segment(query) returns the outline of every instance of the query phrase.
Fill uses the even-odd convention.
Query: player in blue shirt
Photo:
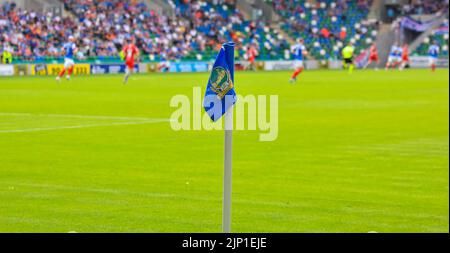
[[[59,82],[61,78],[65,73],[67,70],[67,74],[66,79],[69,80],[73,70],[75,64],[73,59],[75,54],[77,53],[77,48],[75,42],[75,38],[71,35],[68,42],[63,45],[62,51],[65,56],[64,59],[64,67],[56,78],[57,81]]]
[[[385,69],[387,70],[391,67],[394,68],[401,63],[402,48],[400,47],[396,44],[394,44],[391,48],[386,65]]]
[[[428,50],[429,59],[429,63],[431,68],[433,72],[435,72],[437,60],[438,60],[440,49],[437,42],[435,40],[430,46]]]
[[[299,38],[294,46],[292,46],[291,51],[293,55],[295,62],[295,67],[294,65],[295,70],[291,77],[290,82],[291,83],[292,83],[296,82],[297,78],[298,75],[303,71],[304,67],[303,61],[303,57],[307,55],[306,47],[304,45],[304,40],[301,38]]]
[[[395,54],[397,65],[400,65],[401,63],[401,59],[403,52],[403,48],[399,46],[397,46],[396,54]]]
[[[160,62],[157,67],[159,72],[169,72],[170,70],[170,63],[168,53],[169,55],[168,49],[166,52],[162,52],[160,55]]]

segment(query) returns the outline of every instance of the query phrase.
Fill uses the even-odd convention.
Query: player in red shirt
[[[136,47],[134,43],[134,39],[131,38],[127,40],[127,44],[124,47],[122,51],[124,55],[126,68],[125,70],[125,74],[123,82],[125,85],[128,81],[129,77],[133,72],[134,70],[135,60],[139,55],[139,51],[137,47]]]
[[[407,66],[408,66],[410,61],[409,58],[409,48],[407,44],[406,43],[403,45],[402,56],[402,61],[400,66],[399,69],[402,70]]]
[[[379,60],[377,47],[375,43],[373,43],[369,50],[369,59],[364,68],[367,68],[371,63],[375,62],[376,64],[375,69],[378,69]]]
[[[255,60],[258,54],[258,52],[255,47],[254,45],[250,45],[247,51],[248,61],[249,59],[250,65],[250,69],[255,71],[256,69],[256,67]]]

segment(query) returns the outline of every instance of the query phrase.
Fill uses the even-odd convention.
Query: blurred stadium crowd
[[[445,20],[439,27],[434,30],[430,36],[426,37],[422,43],[416,48],[415,53],[419,55],[425,55],[427,54],[430,43],[436,42],[440,46],[442,50],[441,54],[447,57],[449,56],[449,24],[448,20]]]
[[[339,59],[342,47],[349,42],[353,42],[356,48],[356,53],[367,48],[375,41],[379,24],[376,20],[366,20],[372,1],[326,0],[316,1],[313,5],[309,1],[289,0],[266,0],[285,21],[278,24],[271,24],[261,21],[253,21],[246,19],[236,6],[236,0],[215,0],[211,1],[193,0],[167,0],[174,10],[176,15],[168,16],[159,15],[143,2],[135,0],[62,0],[64,7],[70,14],[63,18],[52,13],[42,13],[20,9],[12,0],[0,6],[0,48],[10,47],[14,52],[14,56],[23,60],[39,61],[58,56],[62,45],[71,34],[76,38],[79,49],[79,58],[107,60],[117,58],[126,38],[134,37],[143,56],[151,60],[209,60],[222,42],[230,40],[238,41],[237,55],[245,60],[247,47],[254,47],[259,51],[258,59],[290,59],[290,49],[293,39],[300,37],[305,39],[306,46],[312,57],[319,59]],[[448,8],[448,1],[414,0],[400,10],[403,14],[426,13],[433,13],[444,8]],[[280,29],[273,29],[273,25],[279,25]]]
[[[339,58],[342,47],[350,41],[355,45],[357,54],[362,49],[369,47],[376,37],[378,28],[378,21],[366,21],[369,10],[372,1],[360,0],[356,1],[332,0],[327,0],[318,2],[313,5],[305,1],[296,1],[272,0],[273,7],[287,21],[281,26],[285,31],[294,38],[301,37],[305,38],[306,46],[316,59],[320,59]]]
[[[449,1],[447,0],[410,0],[408,4],[403,5],[401,8],[397,8],[393,6],[388,7],[388,12],[396,13],[400,15],[419,15],[432,14],[442,10],[448,9],[449,5]]]

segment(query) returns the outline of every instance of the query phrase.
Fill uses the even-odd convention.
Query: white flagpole
[[[231,107],[225,114],[224,122],[225,128],[224,154],[224,170],[223,193],[223,202],[222,225],[222,229],[223,233],[231,233],[231,204],[232,182],[232,140],[233,118],[233,107]]]

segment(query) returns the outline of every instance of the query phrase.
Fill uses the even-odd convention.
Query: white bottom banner
[[[413,56],[411,57],[410,58],[410,67],[413,68],[426,68],[430,67],[430,61],[429,57],[425,56]],[[449,59],[447,58],[441,58],[437,60],[436,65],[439,68],[448,68],[449,66]]]
[[[8,65],[0,64],[0,76],[13,76],[14,74],[14,66],[12,65]]]
[[[290,60],[287,60],[283,61],[266,61],[264,65],[264,70],[273,71],[290,70],[294,70],[296,65],[296,61]],[[303,62],[306,69],[315,69],[319,68],[319,64],[318,61],[312,60],[307,60]]]

